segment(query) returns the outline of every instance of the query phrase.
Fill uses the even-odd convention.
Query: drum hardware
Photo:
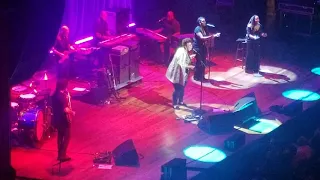
[[[15,92],[21,92],[19,93],[26,91],[27,89],[27,87],[22,85],[19,85],[12,87],[12,90]]]
[[[43,139],[44,129],[44,116],[43,111],[39,108],[35,108],[33,109],[27,110],[20,113],[20,118],[19,116],[18,123],[19,131],[23,132],[27,131],[28,134],[32,140],[34,140],[38,142],[42,140]]]
[[[11,87],[11,91],[14,96],[11,98],[18,101],[10,103],[11,109],[11,131],[14,136],[17,136],[18,141],[24,139],[32,142],[40,142],[46,138],[50,138],[53,129],[51,125],[52,107],[48,106],[48,102],[50,91],[47,87],[47,83],[48,77],[47,73],[45,72],[42,80],[46,80],[45,81],[46,90],[37,91],[37,86],[41,84],[38,80],[29,82],[24,85],[19,85]],[[37,98],[44,96],[44,105],[39,107],[37,104]]]

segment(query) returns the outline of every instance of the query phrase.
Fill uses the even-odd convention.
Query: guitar
[[[259,35],[254,35],[253,39],[256,40],[260,39],[262,37],[267,37],[267,33],[262,33]]]
[[[85,55],[91,54],[92,52],[101,49],[96,47],[95,47],[92,47],[88,48],[76,48],[66,51],[63,52],[64,56],[60,56],[59,60],[58,61],[60,64],[65,62],[68,58],[69,60],[69,55],[73,54],[74,53],[79,53]]]
[[[66,113],[66,116],[69,123],[71,123],[74,115],[75,115],[74,111],[72,110],[71,101],[71,97],[69,92],[65,92],[66,97],[68,102],[68,108],[69,108],[71,112]]]

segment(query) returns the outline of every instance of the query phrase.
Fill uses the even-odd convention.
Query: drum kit
[[[11,89],[11,132],[18,137],[18,139],[24,138],[28,138],[34,142],[42,142],[46,138],[50,138],[53,131],[51,124],[52,114],[52,108],[49,106],[50,88],[47,87],[47,82],[44,82],[45,87],[37,86],[41,84],[45,81],[48,81],[48,76],[45,71],[43,75],[44,78],[33,77],[31,82],[26,83],[14,86]]]

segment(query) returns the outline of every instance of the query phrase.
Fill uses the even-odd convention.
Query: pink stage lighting
[[[82,92],[86,91],[88,89],[80,87],[75,87],[74,89],[73,87],[73,91]]]
[[[81,43],[87,42],[93,40],[93,36],[88,37],[83,39],[81,39],[75,42],[76,45],[83,44]]]
[[[134,23],[131,23],[127,26],[130,27],[128,28],[133,27],[137,25]]]

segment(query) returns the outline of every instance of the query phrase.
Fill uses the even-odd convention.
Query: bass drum
[[[18,124],[19,125],[19,129],[23,129],[25,131],[29,131],[32,139],[37,141],[41,141],[43,139],[45,127],[44,122],[44,115],[43,111],[38,108],[35,108],[31,109],[21,112]]]

